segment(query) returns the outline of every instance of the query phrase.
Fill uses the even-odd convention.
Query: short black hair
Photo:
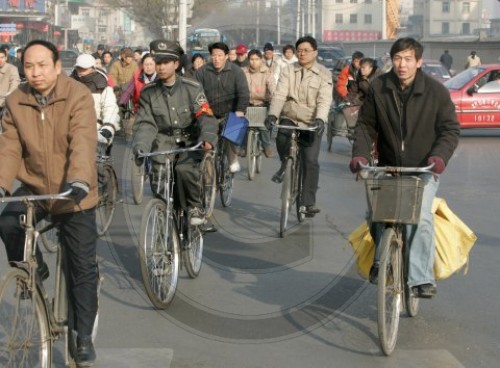
[[[284,46],[283,45],[282,52],[284,55],[288,50],[292,50],[293,53],[295,53],[295,47],[293,45],[289,44],[288,44]]]
[[[0,53],[3,53],[7,58],[9,51],[2,48],[0,48]]]
[[[141,63],[143,64],[146,59],[150,57],[154,60],[155,60],[154,54],[153,56],[151,53],[147,53],[145,54],[141,57]]]
[[[248,52],[248,57],[249,59],[252,55],[256,55],[260,58],[262,58],[262,54],[260,50],[254,49],[253,49]]]
[[[409,37],[404,37],[406,38],[401,38],[395,41],[391,47],[390,52],[391,60],[394,56],[394,55],[402,51],[409,50],[414,50],[416,59],[419,60],[422,58],[424,49],[423,45],[413,38]]]
[[[1,51],[5,50],[9,51],[10,50],[10,46],[7,44],[3,44],[0,46],[0,50],[3,50]]]
[[[352,60],[357,59],[361,59],[365,56],[364,55],[363,53],[359,51],[355,51],[352,55]]]
[[[217,42],[210,44],[208,48],[210,54],[212,54],[212,52],[214,49],[218,49],[223,51],[226,55],[229,53],[229,49],[227,45],[223,42]]]
[[[299,45],[306,42],[310,44],[313,49],[313,50],[317,50],[317,43],[316,39],[311,36],[305,36],[298,39],[295,44],[295,48],[297,49]]]
[[[205,59],[203,55],[199,53],[196,53],[192,55],[191,63],[194,63],[196,59],[201,58],[202,60],[206,60]]]
[[[102,55],[102,59],[104,56],[104,55],[109,54],[113,59],[113,55],[111,51],[104,51]]]
[[[59,53],[56,46],[52,43],[48,41],[44,40],[36,39],[29,42],[24,49],[24,51],[21,60],[21,61],[24,66],[24,59],[26,52],[30,47],[38,45],[42,46],[50,50],[52,54],[52,57],[54,64],[59,60]]]

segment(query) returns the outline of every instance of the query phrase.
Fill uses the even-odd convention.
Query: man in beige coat
[[[3,108],[5,105],[5,98],[17,88],[20,82],[18,70],[14,65],[7,63],[7,58],[8,54],[5,49],[0,49],[0,108]]]
[[[93,99],[88,88],[64,75],[57,48],[48,41],[34,40],[27,44],[22,62],[28,83],[22,85],[7,98],[0,137],[0,198],[12,192],[15,178],[22,184],[12,195],[20,196],[32,193],[37,195],[58,193],[69,190],[72,201],[58,201],[40,204],[36,209],[36,220],[41,220],[49,214],[58,225],[61,244],[66,249],[64,262],[68,267],[67,277],[69,292],[68,298],[75,316],[69,322],[69,327],[78,332],[76,361],[78,366],[91,366],[96,357],[91,337],[97,310],[97,295],[96,230],[95,207],[97,203],[97,171],[95,162],[96,142],[96,116]],[[24,203],[8,203],[0,216],[0,236],[4,243],[9,261],[23,260],[24,232],[19,222],[19,216],[27,212]],[[42,280],[48,277],[48,268],[37,248],[38,275]]]
[[[282,69],[266,122],[266,126],[270,129],[279,117],[281,125],[316,126],[316,132],[300,132],[299,143],[302,149],[303,187],[300,206],[307,217],[312,217],[321,211],[316,205],[316,193],[318,188],[319,174],[319,166],[318,159],[321,140],[331,103],[333,88],[331,72],[316,61],[317,55],[317,42],[312,36],[306,36],[299,39],[296,43],[296,49],[299,61]],[[276,145],[281,162],[281,166],[271,180],[277,183],[281,183],[284,176],[286,164],[286,158],[289,152],[291,131],[287,130],[279,130],[276,140]]]

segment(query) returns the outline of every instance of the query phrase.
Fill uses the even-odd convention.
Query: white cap
[[[88,54],[82,54],[77,57],[75,67],[79,67],[83,69],[95,68],[95,59],[92,55]]]

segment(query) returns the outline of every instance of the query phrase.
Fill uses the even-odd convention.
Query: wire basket
[[[409,176],[399,176],[397,177],[370,178],[365,180],[366,191],[371,220],[373,222],[399,223],[406,224],[419,224],[423,192],[425,184],[424,180],[417,177]]]
[[[264,122],[267,116],[268,110],[268,108],[264,106],[262,107],[252,106],[247,108],[246,117],[249,122],[249,128],[261,128],[265,127]]]

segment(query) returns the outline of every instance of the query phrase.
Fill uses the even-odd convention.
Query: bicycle
[[[287,229],[288,217],[291,206],[296,205],[297,218],[300,224],[305,218],[305,207],[301,203],[302,184],[303,178],[302,155],[298,141],[300,131],[307,131],[312,132],[316,130],[316,127],[305,127],[282,125],[274,125],[274,127],[280,129],[291,130],[291,135],[290,139],[291,143],[288,156],[285,160],[286,167],[282,186],[281,197],[280,238],[284,237]]]
[[[215,155],[215,165],[216,173],[217,189],[219,190],[221,202],[224,207],[228,207],[231,205],[233,188],[234,174],[230,170],[230,166],[229,161],[227,157],[226,150],[229,149],[228,147],[229,142],[223,137],[219,137],[217,145],[217,149]]]
[[[262,145],[260,141],[260,129],[265,127],[264,122],[267,116],[268,107],[262,106],[264,107],[256,106],[247,107],[246,117],[249,122],[249,127],[247,135],[247,145],[246,150],[248,179],[253,180],[255,176],[255,173],[260,173],[262,166]]]
[[[408,174],[431,173],[432,165],[420,168],[404,167],[378,167],[361,165],[361,177],[365,179],[365,183],[370,219],[372,223],[384,223],[384,229],[377,247],[381,247],[381,252],[378,276],[377,307],[378,332],[380,345],[385,355],[390,355],[394,350],[397,340],[400,312],[406,309],[408,316],[413,317],[418,314],[419,304],[419,299],[413,295],[407,285],[408,257],[406,253],[406,238],[404,232],[404,226],[408,224],[415,225],[419,223],[424,185],[424,181],[416,176],[402,175]]]
[[[109,228],[115,211],[118,194],[118,184],[117,177],[112,164],[113,160],[112,157],[103,153],[98,153],[96,158],[98,177],[98,192],[99,198],[96,210],[97,233],[100,236],[104,235]],[[98,150],[103,152],[103,146]]]
[[[331,153],[333,137],[338,136],[346,137],[351,144],[354,142],[354,132],[361,105],[348,102],[342,102],[336,105],[331,104],[327,127],[327,150]]]
[[[147,294],[154,306],[159,309],[166,309],[174,298],[177,286],[181,253],[181,246],[184,264],[188,275],[192,278],[196,278],[199,274],[202,264],[203,242],[203,234],[201,225],[197,226],[191,225],[188,213],[175,203],[175,177],[174,172],[175,168],[174,161],[176,156],[182,153],[200,150],[201,143],[193,147],[139,154],[147,160],[155,156],[165,156],[165,161],[162,165],[163,169],[159,174],[163,187],[158,186],[158,194],[146,205],[142,218],[140,232],[140,246],[139,250],[141,273]],[[206,195],[202,192],[202,198]]]
[[[64,261],[64,248],[58,244],[56,254],[55,283],[51,301],[44,287],[42,280],[37,274],[37,260],[35,255],[38,235],[53,228],[57,225],[53,223],[40,230],[36,230],[35,223],[35,202],[49,200],[69,200],[71,190],[53,195],[30,195],[15,197],[8,197],[0,199],[0,203],[23,202],[27,205],[27,213],[19,218],[26,233],[24,257],[22,261],[10,263],[10,269],[5,276],[0,287],[0,363],[1,367],[18,368],[29,368],[33,367],[50,368],[52,364],[52,350],[54,341],[63,337],[65,342],[64,347],[65,364],[70,365],[76,355],[76,333],[70,317],[73,313],[71,306],[68,302]],[[95,320],[92,335],[93,342],[97,333],[98,319],[98,314]],[[98,296],[103,281],[98,269]]]
[[[132,157],[131,168],[131,187],[133,200],[135,204],[141,204],[143,200],[144,192],[144,185],[146,180],[147,180],[150,169],[147,165],[149,165],[149,161],[145,160],[143,164],[137,166],[134,161],[134,157]]]

